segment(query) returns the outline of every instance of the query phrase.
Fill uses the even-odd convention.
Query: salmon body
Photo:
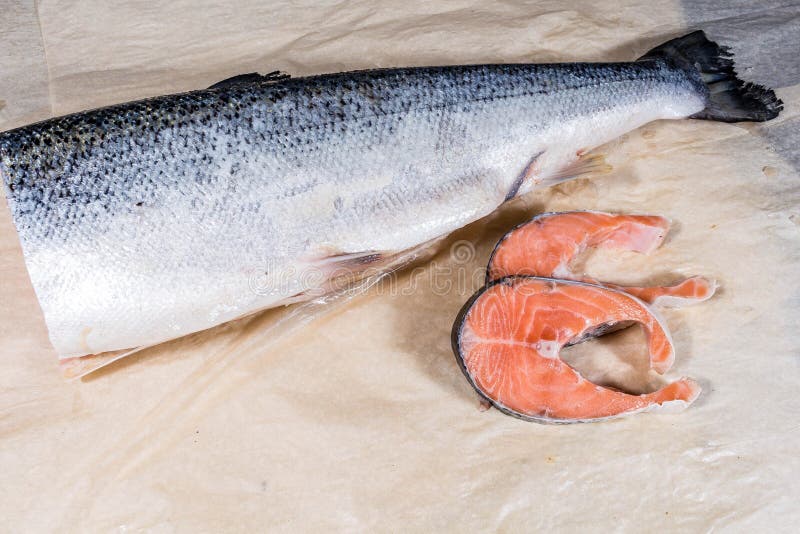
[[[694,116],[719,120],[764,120],[777,114],[779,103],[767,89],[736,106],[750,113],[740,116],[722,114],[706,73],[679,59],[698,50],[719,62],[725,52],[703,38],[676,49],[658,49],[635,63],[523,64],[391,69],[289,79],[279,75],[237,77],[204,90],[149,99],[53,119],[0,134],[0,172],[31,278],[46,318],[52,344],[63,358],[153,344],[207,328],[268,307],[307,298],[328,281],[332,269],[378,261],[448,233],[486,215],[511,198],[580,173],[579,155],[649,121]],[[720,64],[718,79],[733,76],[731,67]],[[754,91],[739,85],[743,98]],[[702,69],[718,68],[706,61]]]

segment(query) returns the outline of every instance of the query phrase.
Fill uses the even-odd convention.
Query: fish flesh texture
[[[660,246],[668,232],[670,224],[668,220],[660,216],[615,214],[593,211],[577,211],[571,212],[542,214],[516,227],[503,236],[493,251],[487,269],[487,282],[511,275],[527,275],[575,280],[602,285],[624,291],[652,305],[679,306],[707,300],[715,293],[716,282],[699,276],[691,277],[671,286],[637,287],[614,285],[574,273],[570,268],[571,261],[589,247],[608,248],[638,252],[649,254]]]
[[[763,121],[775,117],[782,108],[773,91],[737,79],[728,51],[696,32],[657,47],[638,60],[626,63],[511,64],[385,69],[294,78],[278,73],[241,75],[201,90],[159,97],[63,116],[0,134],[0,173],[30,274],[56,351],[64,358],[149,345],[191,333],[264,309],[321,295],[338,273],[376,268],[406,250],[447,234],[488,214],[509,199],[600,167],[597,159],[584,153],[652,120],[691,118],[723,121]]]
[[[640,323],[646,332],[650,365],[658,374],[669,370],[674,358],[674,350],[668,331],[656,315],[644,303],[627,293],[600,286],[579,282],[524,276],[511,276],[491,283],[480,290],[466,303],[454,325],[452,336],[453,349],[462,371],[479,394],[504,413],[536,422],[561,423],[596,421],[646,411],[677,412],[691,404],[700,393],[700,386],[689,378],[682,378],[652,393],[633,395],[592,383],[559,357],[561,348],[600,326],[632,321]]]

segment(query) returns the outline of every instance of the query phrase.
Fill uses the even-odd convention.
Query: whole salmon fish
[[[261,309],[308,298],[324,290],[337,273],[380,265],[400,252],[446,234],[484,216],[511,198],[603,166],[585,152],[653,120],[691,117],[723,121],[763,121],[775,117],[783,107],[771,90],[738,80],[728,51],[696,32],[666,43],[630,63],[510,64],[375,70],[295,78],[280,73],[241,75],[203,90],[159,97],[56,118],[0,134],[0,170],[29,271],[57,353],[69,357],[148,345],[198,331]]]

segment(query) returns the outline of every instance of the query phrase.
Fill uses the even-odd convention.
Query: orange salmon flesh
[[[543,214],[513,229],[502,238],[493,252],[487,270],[487,283],[509,275],[528,275],[600,283],[588,277],[573,273],[569,267],[572,260],[586,249],[592,247],[612,248],[649,254],[660,246],[669,230],[669,221],[663,217],[648,215],[620,215],[601,212],[579,211],[573,212]],[[627,287],[601,282],[606,286],[625,291],[650,304],[680,306],[706,300],[712,296],[716,288],[715,282],[696,275],[671,286],[641,287]]]
[[[652,393],[633,395],[598,385],[587,380],[559,357],[561,347],[600,326],[628,321],[640,323],[645,330],[651,368],[660,373],[667,371],[674,361],[674,350],[669,334],[656,315],[641,301],[624,292],[588,283],[525,276],[502,278],[479,290],[462,309],[453,329],[453,348],[462,370],[475,389],[501,411],[528,420],[559,423],[593,421],[645,411],[677,411],[691,404],[701,392],[699,387],[692,379],[682,378]]]

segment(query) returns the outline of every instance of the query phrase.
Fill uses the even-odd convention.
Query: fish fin
[[[606,162],[604,155],[600,154],[587,154],[580,157],[557,172],[546,177],[539,183],[543,186],[551,186],[572,179],[591,174],[605,174],[610,173],[613,167]]]
[[[524,182],[527,174],[527,170],[531,165],[530,163],[523,172],[517,178],[509,189],[504,199],[505,203],[509,201],[516,197],[518,193],[520,188]]]
[[[64,357],[59,356],[59,367],[63,378],[67,380],[72,380],[82,378],[118,360],[155,345],[151,344],[128,349],[124,349],[80,356]]]
[[[735,71],[733,57],[728,47],[721,46],[707,38],[703,31],[699,30],[669,41],[651,50],[638,60],[666,58],[685,70],[692,72],[695,78],[699,75],[698,83],[704,84],[708,92],[706,108],[690,117],[698,119],[731,122],[749,121],[762,122],[777,117],[783,107],[783,102],[777,98],[773,90],[763,86],[741,80]]]
[[[208,89],[219,89],[247,83],[265,83],[282,81],[290,78],[290,75],[279,71],[273,71],[263,75],[256,72],[238,75],[228,78],[211,85]]]
[[[278,301],[278,305],[287,305],[322,297],[350,286],[366,277],[382,274],[391,264],[391,256],[377,251],[369,251],[350,253],[342,252],[330,246],[323,246],[306,254],[289,267],[292,282],[286,286],[286,279],[278,278],[274,280],[268,279],[262,288],[271,292],[277,289],[280,294],[287,296]],[[273,282],[280,285],[273,286]]]
[[[389,273],[431,259],[437,252],[447,236],[441,236],[405,250],[373,250],[354,252],[344,252],[331,245],[322,246],[303,258],[293,267],[299,270],[296,277],[304,284],[298,293],[289,298],[286,302],[294,302],[311,299],[338,292],[366,280],[378,280]]]
[[[357,269],[377,264],[390,254],[378,251],[362,251],[353,253],[335,253],[314,259],[308,262],[311,266],[315,266],[326,270],[330,268],[335,269]]]
[[[504,201],[507,202],[511,200],[517,196],[522,186],[526,181],[534,179],[535,175],[534,166],[538,159],[545,151],[541,151],[530,159],[530,160],[511,186],[506,194]]]

